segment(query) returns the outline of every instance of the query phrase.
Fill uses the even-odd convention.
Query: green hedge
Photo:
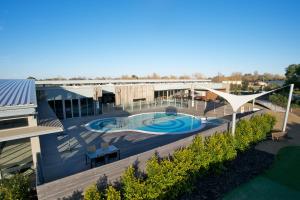
[[[30,182],[28,176],[26,176],[21,174],[17,174],[12,177],[8,179],[4,179],[0,180],[0,200],[23,200],[30,199],[30,194],[31,196],[30,189]]]
[[[267,114],[252,117],[250,120],[240,120],[237,125],[235,138],[230,132],[218,133],[204,139],[200,136],[196,136],[191,145],[187,147],[176,150],[173,155],[166,158],[160,158],[156,154],[147,162],[145,174],[139,173],[132,165],[125,171],[121,178],[121,186],[118,192],[112,185],[101,193],[106,193],[100,199],[118,200],[122,198],[127,200],[152,199],[175,199],[184,192],[190,192],[193,188],[193,184],[195,179],[205,174],[209,168],[218,173],[224,169],[225,163],[236,158],[238,152],[245,151],[252,145],[266,138],[267,134],[271,131],[275,123],[275,118]],[[85,199],[95,199],[86,197],[90,194],[85,192]]]

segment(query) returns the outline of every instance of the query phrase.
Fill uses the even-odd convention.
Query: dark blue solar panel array
[[[18,79],[12,80],[0,79],[0,106],[8,106],[27,105],[32,104],[36,105],[36,99],[35,82],[34,80],[24,79]]]

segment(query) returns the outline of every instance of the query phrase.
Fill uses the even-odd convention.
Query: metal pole
[[[232,135],[235,136],[236,121],[236,111],[234,111],[232,115]]]
[[[168,90],[166,91],[167,95],[167,102],[169,106],[169,91]]]
[[[215,100],[214,103],[214,114],[216,110],[215,109]]]
[[[293,92],[294,84],[291,84],[290,86],[290,90],[289,95],[287,107],[284,120],[282,132],[285,132],[286,130],[286,129],[288,118],[290,108],[292,97]]]
[[[193,85],[191,90],[192,102],[192,107],[194,107],[194,89]]]
[[[182,106],[183,102],[183,98],[181,96],[181,107],[180,105],[181,109],[183,105]]]

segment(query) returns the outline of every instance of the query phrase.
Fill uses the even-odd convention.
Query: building
[[[80,117],[92,115],[101,114],[111,108],[116,108],[123,109],[133,107],[134,104],[145,103],[149,104],[152,103],[159,99],[169,100],[174,98],[179,99],[194,99],[211,100],[215,100],[217,96],[209,91],[203,90],[202,86],[229,92],[229,85],[221,83],[214,83],[209,80],[64,80],[62,81],[37,81],[36,83],[38,95],[46,98],[49,104],[56,114],[59,119],[63,119],[76,117]]]
[[[63,131],[62,125],[59,121],[55,121],[55,115],[51,116],[51,110],[46,110],[42,104],[38,109],[35,84],[34,80],[0,80],[0,171],[1,177],[8,177],[17,172],[25,172],[34,175],[34,170],[37,166],[37,161],[40,150],[39,136],[45,134],[49,134]],[[47,115],[48,119],[43,118],[43,115],[39,116],[37,111],[40,109],[44,109],[44,116]]]
[[[217,95],[213,96],[210,92],[202,88],[211,88],[228,92],[229,88],[229,84],[218,83],[214,83],[209,80],[76,80],[54,81],[14,80],[0,80],[0,163],[1,177],[8,177],[17,172],[22,172],[30,174],[39,182],[43,182],[39,163],[42,159],[40,139],[41,135],[58,133],[62,133],[65,129],[60,121],[70,118],[78,118],[87,116],[98,115],[109,112],[113,112],[119,109],[129,111],[137,107],[142,110],[143,105],[156,105],[158,101],[162,103],[172,101],[178,102],[193,101],[199,97],[206,99],[215,99]]]

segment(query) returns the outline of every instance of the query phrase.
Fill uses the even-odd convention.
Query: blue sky
[[[179,75],[199,72],[209,76],[219,73],[228,74],[234,72],[258,72],[284,73],[284,68],[293,63],[300,63],[300,1],[282,0],[242,0],[236,1],[226,0],[172,0],[101,0],[87,0],[83,1],[73,0],[42,0],[30,1],[0,0],[0,78],[25,78],[30,75],[39,78],[58,76],[70,77],[75,76],[110,76],[114,77],[124,74],[146,75],[154,72],[164,75]]]

